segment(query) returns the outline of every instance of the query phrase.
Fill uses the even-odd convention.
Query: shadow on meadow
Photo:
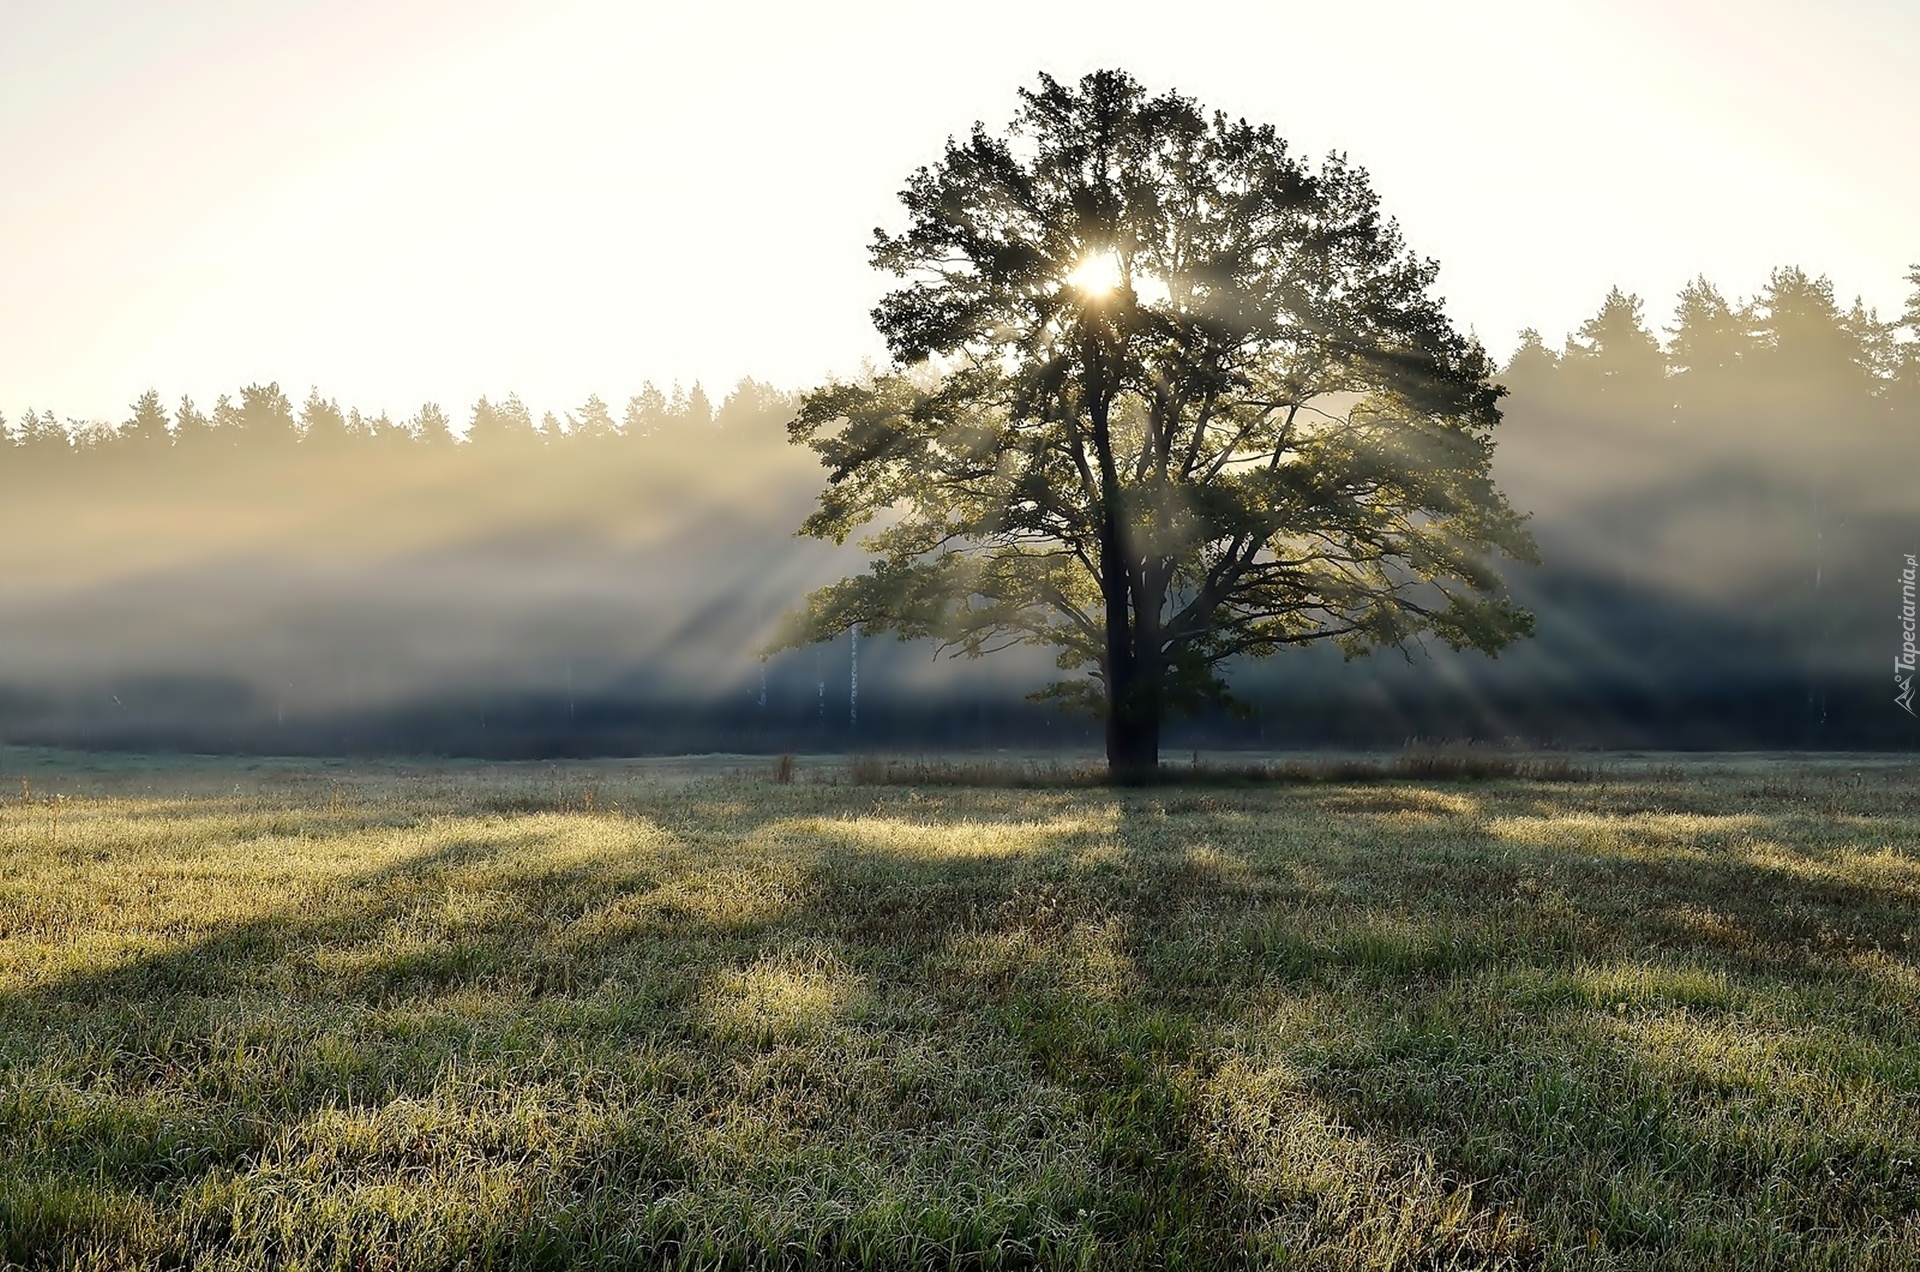
[[[1725,793],[1671,798],[1670,781],[1593,788],[1412,786],[1050,793],[714,785],[610,813],[287,813],[272,831],[294,845],[393,837],[365,862],[263,901],[255,913],[0,996],[0,1223],[14,1261],[566,1266],[647,1259],[667,1265],[1564,1266],[1603,1256],[1634,1266],[1905,1266],[1915,1241],[1920,1061],[1913,1020],[1914,823]]]

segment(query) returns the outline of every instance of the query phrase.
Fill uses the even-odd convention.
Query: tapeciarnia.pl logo
[[[1894,702],[1911,716],[1915,716],[1914,701],[1914,674],[1916,667],[1916,554],[1906,554],[1905,567],[1901,573],[1901,590],[1902,602],[1900,612],[1902,639],[1900,652],[1895,661],[1895,680],[1899,690]]]

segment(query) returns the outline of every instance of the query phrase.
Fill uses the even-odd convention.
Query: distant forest
[[[822,482],[810,456],[784,443],[792,396],[748,380],[714,404],[703,391],[644,388],[618,409],[599,398],[539,419],[516,397],[475,402],[460,424],[432,402],[397,422],[310,391],[297,405],[277,383],[250,384],[204,408],[146,392],[118,424],[24,411],[0,448],[0,533],[12,548],[0,590],[0,731],[8,741],[218,749],[560,755],[718,748],[1029,745],[1091,736],[1022,697],[1050,671],[1043,656],[951,665],[891,642],[861,642],[858,701],[848,645],[760,660],[756,650],[774,618],[814,584],[861,567],[859,554],[791,537]],[[1506,418],[1497,433],[1496,474],[1516,507],[1530,511],[1546,564],[1513,574],[1513,590],[1539,615],[1538,636],[1495,661],[1437,653],[1343,664],[1324,650],[1279,657],[1235,678],[1253,713],[1192,721],[1171,743],[1357,744],[1475,736],[1572,745],[1908,747],[1920,734],[1892,702],[1900,561],[1920,548],[1920,268],[1905,312],[1892,320],[1838,299],[1830,281],[1786,267],[1753,298],[1733,299],[1699,278],[1660,316],[1617,288],[1559,348],[1529,330],[1504,371]]]
[[[313,455],[319,448],[350,443],[423,448],[419,453],[464,444],[504,445],[621,437],[642,438],[679,426],[711,427],[761,413],[770,402],[785,399],[773,388],[748,379],[735,388],[718,411],[698,382],[688,391],[675,386],[671,396],[649,383],[628,401],[619,419],[596,394],[561,418],[549,411],[538,421],[515,394],[495,403],[483,397],[473,407],[462,432],[437,403],[429,402],[404,420],[396,421],[383,412],[371,416],[322,396],[315,387],[297,409],[277,382],[248,384],[233,395],[222,394],[206,412],[185,396],[170,410],[156,390],[148,390],[132,405],[129,417],[120,423],[59,417],[54,411],[26,410],[15,425],[0,417],[9,445],[0,449],[0,472],[19,474],[36,461],[51,465],[153,458],[161,452],[186,458],[237,451],[273,462],[292,455]]]

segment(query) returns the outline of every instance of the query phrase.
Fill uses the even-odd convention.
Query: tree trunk
[[[1126,621],[1127,609],[1124,586],[1121,605],[1108,605],[1106,746],[1110,778],[1124,785],[1148,784],[1157,778],[1161,716],[1160,671],[1157,655],[1157,624],[1141,623],[1136,613],[1133,624]]]
[[[1144,703],[1158,698],[1154,693],[1143,693],[1143,670],[1135,656],[1124,581],[1120,585],[1116,604],[1110,571],[1102,583],[1108,589],[1105,674],[1107,696],[1106,747],[1110,778],[1124,784],[1135,784],[1150,780],[1157,765],[1158,735],[1157,713],[1141,711]]]
[[[1102,502],[1100,541],[1100,583],[1103,595],[1105,624],[1106,744],[1110,779],[1126,785],[1146,784],[1157,778],[1160,714],[1158,639],[1158,606],[1145,604],[1146,579],[1133,576],[1122,524],[1121,488],[1113,460],[1106,395],[1096,393],[1089,404],[1092,440],[1099,467]],[[1098,349],[1088,356],[1090,365],[1098,363]]]
[[[1145,710],[1127,710],[1118,704],[1111,704],[1109,711],[1106,732],[1107,755],[1110,778],[1124,785],[1145,785],[1157,779],[1159,772],[1158,758],[1160,723],[1157,710],[1149,707]]]

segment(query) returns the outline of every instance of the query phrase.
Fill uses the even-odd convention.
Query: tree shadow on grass
[[[108,969],[76,973],[0,1000],[0,1202],[9,1258],[35,1264],[139,1250],[159,1260],[547,1264],[1074,1266],[1088,1259],[1140,1265],[1526,1266],[1590,1253],[1653,1264],[1812,1260],[1910,1230],[1911,1028],[1875,1013],[1888,992],[1857,941],[1895,938],[1900,885],[1779,869],[1777,857],[1683,842],[1643,821],[1625,855],[1515,833],[1516,818],[1606,812],[1587,795],[1400,789],[1042,794],[757,790],[617,817],[489,818],[292,904]],[[1797,844],[1799,813],[1743,811],[1745,842]],[[1679,918],[1688,904],[1733,923],[1731,943],[1700,935]]]
[[[899,1022],[871,1025],[866,963],[886,970],[888,927],[860,933],[858,958],[842,958],[838,930],[868,914],[835,902],[859,884],[876,823],[869,812],[836,826],[793,816],[730,817],[737,849],[701,856],[657,827],[622,818],[518,819],[348,877],[304,905],[277,904],[176,947],[54,979],[0,1001],[0,1047],[10,1092],[4,1196],[8,1257],[51,1261],[146,1244],[163,1257],[185,1257],[206,1243],[248,1245],[271,1260],[359,1251],[418,1265],[459,1262],[474,1251],[634,1249],[780,1248],[783,1231],[753,1214],[785,1184],[806,1184],[804,1133],[825,1134],[832,1122],[801,1086],[832,1087],[828,1050],[863,1049],[862,1070],[893,1066],[888,1039],[916,1041]],[[1036,1242],[1019,1198],[969,1206],[960,1190],[922,1199],[953,1214],[869,1215],[869,1226],[922,1228],[925,1241]],[[779,1222],[827,1241],[859,1233],[835,1207],[882,1187],[888,1153],[844,1154],[818,1201]],[[1005,898],[964,856],[953,870],[907,861],[889,884],[893,898],[974,894],[990,909]],[[610,848],[560,869],[545,862],[586,826]],[[550,1153],[529,1142],[524,1104],[568,1130]],[[426,1203],[402,1214],[382,1190],[422,1176]],[[1045,849],[1045,832],[1015,826],[1018,844],[989,845],[995,858]],[[487,1185],[513,1193],[519,1209],[483,1205]],[[693,1172],[698,1157],[705,1190],[672,1203]],[[962,1082],[994,1077],[993,1057],[956,1075]],[[756,1158],[786,1161],[792,1179],[771,1175]],[[634,836],[646,841],[633,861],[620,848]],[[1021,1168],[1043,1181],[1051,1167],[1031,1160]],[[778,1071],[799,1056],[799,1084]],[[990,1136],[970,1150],[992,1156]]]

